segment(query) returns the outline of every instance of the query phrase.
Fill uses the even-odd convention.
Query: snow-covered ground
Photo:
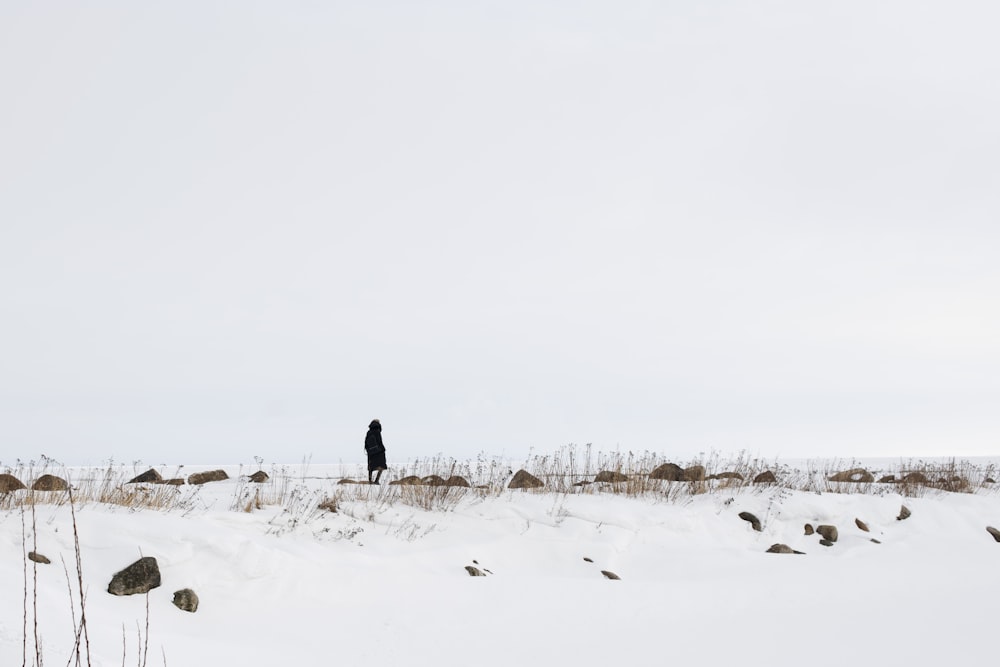
[[[176,490],[187,499],[167,511],[87,503],[76,508],[92,666],[138,665],[147,638],[149,666],[391,664],[487,665],[538,664],[603,665],[632,660],[661,665],[691,660],[716,665],[950,664],[957,659],[985,665],[995,653],[996,592],[1000,589],[1000,546],[985,528],[1000,525],[1000,496],[988,487],[973,493],[925,492],[919,497],[901,497],[891,485],[877,485],[867,494],[813,493],[770,487],[726,489],[666,501],[655,496],[631,497],[596,491],[572,494],[546,492],[454,490],[437,509],[427,510],[395,498],[400,487],[354,487],[335,513],[315,509],[316,499],[336,494],[336,473],[314,466],[261,486],[283,496],[283,504],[241,511],[250,484],[237,478]],[[12,507],[0,512],[0,666],[34,664],[35,616],[45,665],[65,665],[73,654],[76,583],[73,519],[69,505],[38,504],[35,516]],[[152,591],[146,596],[115,597],[105,592],[112,575],[143,555],[157,558],[163,585]],[[197,613],[182,612],[170,603],[175,590],[191,587],[201,599]],[[830,548],[804,531],[805,523],[837,525],[840,539]],[[23,557],[36,544],[52,564],[34,566]],[[805,556],[765,553],[773,543],[785,543]],[[764,525],[759,533],[737,514],[751,511]],[[484,577],[469,577],[467,564],[490,572]],[[896,520],[904,503],[913,513],[907,520]],[[615,572],[621,580],[608,580],[600,571]],[[867,523],[870,533],[857,528],[855,518]]]

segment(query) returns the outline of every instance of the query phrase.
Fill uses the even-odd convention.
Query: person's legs
[[[369,470],[368,474],[368,478],[369,484],[370,484],[374,483],[372,477],[372,470]]]
[[[375,485],[380,483],[380,478],[383,471],[383,469],[379,469],[376,473],[376,476],[374,481]]]

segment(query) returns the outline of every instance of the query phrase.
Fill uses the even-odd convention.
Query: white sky
[[[380,417],[390,458],[547,452],[568,443],[686,455],[716,450],[790,456],[997,454],[1000,428],[1000,5],[987,1],[785,2],[299,2],[41,3],[4,0],[0,19],[0,464],[47,455],[66,462],[191,462],[360,460],[367,422]]]

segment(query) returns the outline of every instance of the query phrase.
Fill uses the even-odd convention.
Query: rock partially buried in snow
[[[650,473],[649,478],[652,479],[670,481],[677,481],[682,479],[684,472],[681,467],[673,463],[664,463],[656,468]]]
[[[595,477],[594,482],[597,483],[618,483],[627,482],[629,478],[621,472],[604,470],[598,473]]]
[[[749,512],[739,512],[739,518],[750,523],[753,530],[760,532],[762,531],[762,527],[760,522],[758,518],[753,514]]]
[[[68,484],[65,479],[49,474],[45,474],[35,480],[31,489],[38,491],[59,491],[68,489]]]
[[[830,547],[834,546],[834,542],[830,540],[826,539],[822,539],[818,542],[823,546]]]
[[[929,480],[924,474],[918,471],[914,471],[903,476],[901,480],[903,483],[916,484],[928,484]]]
[[[165,485],[176,486],[181,486],[187,484],[183,478],[172,478],[163,481],[162,483]]]
[[[986,529],[994,538],[998,542],[1000,542],[1000,530],[997,529],[991,526],[987,526]]]
[[[753,482],[755,484],[773,484],[777,482],[777,479],[775,475],[772,471],[765,471],[754,477]]]
[[[861,530],[865,532],[870,532],[869,526],[864,522],[858,518],[856,518],[855,521],[856,526]]]
[[[706,479],[713,480],[732,480],[743,481],[744,479],[743,475],[737,472],[724,472],[711,475]]]
[[[127,484],[138,483],[152,483],[157,484],[163,482],[163,479],[159,472],[152,468],[140,474],[128,481]]]
[[[856,468],[836,473],[828,478],[829,481],[838,482],[863,483],[869,483],[874,482],[874,477],[870,472],[863,468]]]
[[[905,520],[911,516],[911,511],[904,505],[902,505],[899,515],[897,516],[897,520]]]
[[[467,565],[465,568],[469,575],[475,577],[483,577],[487,575],[475,566]]]
[[[443,486],[446,484],[445,480],[441,477],[437,475],[432,474],[421,479],[422,484],[429,486]]]
[[[832,525],[820,525],[816,527],[816,532],[826,540],[832,543],[838,541],[838,529]]]
[[[882,477],[877,481],[880,483],[895,483],[896,481],[895,475],[891,474]]]
[[[539,488],[544,486],[544,483],[536,477],[522,469],[515,474],[508,485],[508,488],[513,489],[518,489]]]
[[[197,611],[199,604],[199,598],[193,590],[187,588],[174,592],[172,603],[181,610],[192,613]]]
[[[249,481],[253,483],[263,483],[269,481],[269,475],[264,471],[260,470],[249,476]]]
[[[601,573],[603,575],[608,579],[613,580],[620,580],[619,576],[613,572],[606,570],[602,570]]]
[[[229,479],[228,475],[225,471],[220,469],[220,470],[207,471],[193,474],[188,477],[188,483],[192,485],[199,485],[216,481],[221,481]]]
[[[461,476],[450,476],[445,482],[445,486],[449,487],[470,488],[472,487],[468,480]]]
[[[785,544],[777,543],[771,546],[765,553],[792,554],[796,554],[803,555],[804,552],[797,551]]]
[[[421,478],[414,475],[410,475],[393,481],[388,484],[391,485],[399,485],[404,486],[421,485],[422,483]]]
[[[706,472],[704,466],[698,465],[694,465],[683,470],[682,481],[704,481],[706,478]]]
[[[161,585],[161,578],[156,559],[152,557],[143,557],[122,570],[114,574],[108,588],[108,592],[113,595],[120,596],[148,593],[146,592]]]
[[[804,529],[804,534],[808,536],[809,535],[813,535],[815,531],[812,525],[808,523],[806,523]]]
[[[42,564],[49,564],[52,562],[47,557],[34,551],[32,551],[27,554],[28,559],[34,562]]]
[[[4,493],[17,490],[25,489],[26,487],[21,481],[11,474],[5,473],[0,475],[0,493]]]

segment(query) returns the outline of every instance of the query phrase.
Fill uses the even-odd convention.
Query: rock
[[[445,480],[441,477],[437,475],[432,474],[421,479],[422,484],[429,486],[445,486]]]
[[[162,483],[165,485],[178,486],[185,485],[186,481],[182,478],[172,478],[163,481]]]
[[[469,575],[475,577],[482,577],[486,576],[484,572],[482,572],[479,568],[472,566],[467,565],[465,568]]]
[[[891,474],[890,475],[886,475],[882,477],[877,481],[880,483],[895,483],[896,481],[895,475]]]
[[[902,477],[901,482],[913,484],[929,484],[929,479],[923,473],[916,471],[907,474]]]
[[[508,488],[513,489],[518,489],[539,488],[544,486],[544,483],[536,477],[522,469],[515,474],[508,485]]]
[[[259,470],[248,477],[250,482],[255,483],[263,483],[269,481],[269,475],[265,471]]]
[[[581,481],[576,482],[572,485],[575,487],[581,487],[591,485],[592,483],[591,481],[583,480]]]
[[[616,471],[609,471],[605,470],[598,473],[595,477],[594,482],[597,483],[618,483],[627,482],[629,478],[625,475]]]
[[[804,534],[808,536],[809,535],[813,535],[815,531],[812,525],[808,523],[806,523],[804,528],[805,532]]]
[[[678,481],[682,479],[684,471],[681,467],[673,463],[664,463],[656,468],[650,473],[649,478],[653,479],[669,481]]]
[[[991,477],[986,477],[984,481],[984,484],[992,484],[996,483],[996,480]]]
[[[820,544],[827,547],[832,547],[834,544],[834,542],[830,540],[826,539],[822,539],[819,541],[819,545]]]
[[[136,483],[162,483],[163,479],[158,471],[152,468],[126,482],[129,484]]]
[[[606,570],[602,570],[601,573],[603,575],[608,579],[613,580],[620,580],[619,576],[613,572]]]
[[[1000,530],[990,526],[987,526],[986,529],[994,538],[998,542],[1000,542]]]
[[[777,479],[775,475],[772,471],[765,471],[754,477],[753,482],[755,484],[772,484],[777,482]]]
[[[114,574],[108,588],[110,594],[120,596],[146,593],[150,590],[160,586],[161,578],[156,559],[152,557],[143,557],[122,570]]]
[[[210,482],[227,480],[229,478],[227,474],[224,470],[215,470],[191,474],[188,478],[188,483],[194,485],[199,485]]]
[[[684,469],[682,476],[682,481],[691,481],[696,482],[706,480],[706,472],[704,466],[699,465],[695,465]]]
[[[5,473],[0,475],[0,493],[4,493],[17,490],[25,489],[27,487],[18,479],[10,474]]]
[[[738,516],[745,521],[749,522],[754,530],[760,532],[762,531],[762,527],[760,522],[758,518],[753,514],[749,512],[740,512]]]
[[[765,553],[792,554],[797,554],[801,555],[805,553],[794,550],[786,544],[776,543],[771,546]]]
[[[68,489],[68,484],[65,479],[49,474],[45,474],[35,480],[31,489],[38,491],[59,491]]]
[[[858,518],[856,518],[855,521],[857,527],[861,530],[865,532],[871,532],[867,524]]]
[[[354,484],[358,484],[359,482],[349,478],[343,478],[338,481],[338,485]],[[390,485],[399,483],[399,480],[390,483]]]
[[[456,476],[452,475],[445,482],[445,486],[452,487],[471,488],[471,484],[464,477],[460,476]]]
[[[911,516],[911,511],[904,505],[902,505],[899,515],[897,516],[897,520],[905,520]]]
[[[868,470],[861,468],[856,468],[836,473],[828,478],[829,481],[838,482],[865,483],[869,483],[874,482],[874,477]]]
[[[743,481],[744,477],[740,473],[736,472],[722,472],[715,474],[711,475],[706,479],[713,480],[731,480]]]
[[[393,481],[388,484],[392,485],[411,486],[414,485],[422,485],[422,479],[414,475],[410,475]]]
[[[192,589],[183,589],[175,592],[174,591],[172,603],[181,610],[192,613],[196,612],[199,605],[199,601],[198,597]]]
[[[871,538],[870,542],[877,544],[881,544],[881,543],[878,539],[872,538]]]
[[[591,558],[587,557],[582,558],[585,562],[592,563],[594,562]]]
[[[28,559],[34,562],[42,564],[49,564],[52,562],[46,557],[36,552],[32,551],[27,554]]]
[[[820,525],[814,530],[826,540],[832,543],[838,541],[838,529],[832,525]]]

